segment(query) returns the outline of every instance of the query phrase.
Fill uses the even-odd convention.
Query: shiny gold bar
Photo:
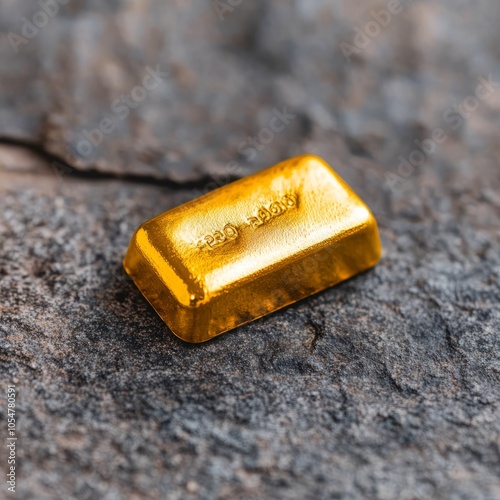
[[[374,266],[380,260],[381,248],[376,220],[368,208],[341,178],[320,158],[309,154],[285,161],[273,167],[227,185],[151,219],[140,226],[133,237],[124,260],[125,269],[149,302],[175,335],[188,342],[202,342],[338,283]]]

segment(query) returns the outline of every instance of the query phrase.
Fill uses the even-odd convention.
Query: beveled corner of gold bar
[[[381,258],[381,245],[376,221],[369,209],[344,181],[321,159],[312,155],[305,155],[282,162],[270,168],[227,185],[151,219],[140,226],[133,237],[124,260],[125,269],[149,302],[175,335],[188,342],[202,342],[336,284],[374,266]]]

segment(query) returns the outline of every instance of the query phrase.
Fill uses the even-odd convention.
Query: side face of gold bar
[[[381,257],[381,248],[376,221],[367,207],[334,171],[322,159],[309,155],[291,159],[256,174],[232,183],[147,221],[135,233],[124,261],[124,267],[144,295],[173,332],[182,339],[191,342],[202,342],[222,333],[347,279],[375,265]]]

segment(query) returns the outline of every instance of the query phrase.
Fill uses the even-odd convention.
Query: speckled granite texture
[[[31,21],[41,7],[34,2],[8,0],[0,5],[0,248],[0,370],[2,385],[14,383],[18,394],[18,498],[29,499],[404,499],[500,499],[500,30],[500,4],[494,0],[402,2],[402,9],[362,49],[353,43],[364,41],[365,25],[392,2],[317,0],[234,2],[221,21],[211,1],[113,1],[69,0],[32,39],[20,43],[24,15]],[[385,257],[374,270],[200,346],[192,346],[175,339],[124,273],[120,264],[134,229],[145,220],[229,180],[302,152],[323,155],[371,207],[379,222]],[[88,154],[74,154],[79,144],[106,117],[115,125]],[[277,114],[291,115],[271,139],[265,130]],[[131,104],[123,120],[111,106],[129,94]],[[143,79],[159,65],[166,77]],[[347,43],[355,48],[350,63],[345,56]],[[0,469],[4,475],[6,455],[0,455]],[[8,493],[2,479],[0,498]],[[150,91],[133,90],[144,83]]]

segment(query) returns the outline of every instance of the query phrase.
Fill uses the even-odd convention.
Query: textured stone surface
[[[500,81],[498,24],[500,7],[495,1],[462,2],[412,1],[349,65],[339,49],[342,41],[352,42],[354,26],[364,27],[372,8],[384,9],[384,2],[299,1],[244,2],[220,22],[210,2],[122,2],[73,1],[16,55],[4,37],[1,49],[0,135],[21,138],[64,157],[65,146],[103,117],[118,92],[129,92],[146,67],[165,60],[172,76],[168,89],[156,88],[92,157],[72,163],[73,171],[24,150],[0,145],[0,370],[2,383],[15,383],[18,391],[19,498],[173,498],[260,498],[500,499],[500,187],[499,160],[500,88],[495,88],[466,119],[445,122],[443,113],[473,95],[480,75]],[[225,177],[227,160],[236,159],[242,167],[229,172],[238,176],[298,152],[323,155],[372,207],[380,225],[385,258],[373,271],[198,347],[184,344],[172,335],[121,270],[121,261],[133,230],[146,219],[190,199],[209,187],[206,172]],[[237,153],[240,142],[269,124],[273,109],[286,107],[298,117],[251,160]],[[400,154],[408,159],[417,141],[429,138],[438,126],[448,137],[413,173],[398,168]],[[20,16],[37,11],[32,2],[2,3],[0,22],[3,32],[20,31]],[[154,179],[192,179],[192,184],[156,183]],[[102,173],[139,175],[114,180]]]
[[[492,74],[500,81],[498,58],[500,6],[496,0],[478,0],[472,4],[468,0],[406,1],[401,12],[348,63],[342,51],[342,42],[354,44],[355,28],[363,29],[374,18],[370,11],[385,9],[389,2],[374,0],[351,2],[345,0],[243,1],[220,21],[211,0],[129,1],[69,0],[50,21],[25,43],[9,41],[8,34],[22,35],[23,16],[31,22],[40,9],[39,2],[6,0],[0,6],[0,134],[28,138],[82,168],[194,179],[205,172],[224,173],[228,161],[239,161],[242,174],[313,148],[338,156],[343,149],[372,156],[381,165],[390,165],[404,149],[442,122],[442,111],[460,102],[474,90],[477,76]],[[462,132],[465,147],[477,147],[497,139],[496,129],[485,126],[500,109],[499,97],[477,111]],[[258,157],[242,153],[248,148],[241,144],[269,125],[273,110],[286,108],[298,117],[259,152]],[[142,83],[148,69],[157,67],[169,74],[153,89],[123,110],[112,105]],[[74,156],[85,135],[107,118],[115,123],[115,131],[105,134],[101,143]]]

